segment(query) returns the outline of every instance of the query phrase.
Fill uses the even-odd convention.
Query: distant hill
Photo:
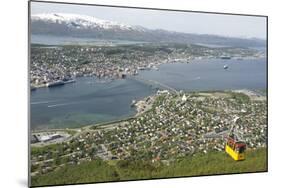
[[[99,19],[94,17],[74,14],[53,13],[51,14],[37,14],[31,16],[31,33],[35,34],[59,36],[80,37],[88,37],[97,39],[138,41],[151,42],[164,42],[187,43],[196,43],[227,46],[244,47],[265,47],[267,41],[254,38],[249,39],[228,37],[213,35],[201,34],[203,35],[160,30],[153,30],[138,26],[133,26],[111,21]]]

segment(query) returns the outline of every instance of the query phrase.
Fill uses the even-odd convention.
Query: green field
[[[178,159],[165,165],[163,162],[137,161],[113,160],[108,162],[99,160],[89,162],[85,162],[79,165],[70,165],[44,175],[40,175],[32,178],[31,185],[34,186],[65,184],[88,183],[110,181],[141,179],[164,178],[171,177],[204,175],[217,174],[239,173],[248,172],[258,172],[267,171],[267,148],[261,148],[256,150],[248,150],[246,153],[246,160],[242,161],[233,161],[225,152],[214,152],[206,154],[198,154],[192,157],[187,157]]]

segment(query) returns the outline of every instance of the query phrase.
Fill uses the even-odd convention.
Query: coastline
[[[30,84],[30,86],[31,90],[36,89],[34,90],[41,88],[49,88],[47,87],[51,88],[49,87],[61,86],[67,84],[75,83],[76,81],[75,79],[71,79],[71,80],[64,81],[60,80],[53,82],[49,82],[45,84],[41,84],[37,85]],[[56,82],[62,82],[57,84],[56,83]]]
[[[190,59],[186,62],[183,60],[176,61],[174,60],[153,64],[152,67],[146,67],[142,69],[145,70],[149,70],[147,71],[155,70],[159,70],[159,66],[166,64],[183,63],[183,64],[188,63],[200,63],[196,61],[205,60],[224,60],[218,57],[211,57],[213,58],[207,57],[201,57],[199,58]],[[241,58],[236,58],[226,59],[225,58],[226,64],[228,60],[235,60],[239,61],[250,60],[260,60],[266,58],[264,57],[245,57]],[[40,88],[44,88],[53,87],[55,86],[48,86],[48,84],[52,84],[54,82],[49,82],[45,84],[38,84],[38,85],[29,83],[31,84],[30,85],[31,90],[35,90]],[[62,84],[58,86],[63,86],[64,84],[68,84],[75,83],[76,81],[76,79],[71,79],[73,80],[63,81],[63,84]],[[93,75],[84,75],[75,77],[76,78],[89,77],[98,78],[97,76]],[[98,79],[102,80],[106,80],[110,79],[107,77],[101,77]],[[127,77],[123,77],[125,78],[110,78],[111,79],[109,80],[123,79],[127,79]],[[133,74],[129,76],[135,76],[138,74]],[[142,71],[141,69],[140,71]]]
[[[152,109],[152,107],[158,94],[157,93],[152,95],[151,95],[137,101],[136,102],[133,107],[137,110],[136,111],[135,115],[116,120],[109,121],[95,124],[91,124],[76,128],[62,128],[35,129],[30,131],[31,134],[45,133],[64,132],[68,133],[67,132],[71,131],[75,132],[72,136],[68,137],[70,138],[61,142],[64,142],[88,131],[95,131],[111,129],[115,128],[118,125],[125,125],[124,122],[128,122],[128,121],[136,119]],[[261,101],[266,100],[266,93],[257,92],[259,91],[259,90],[243,89],[239,89],[235,90],[223,90],[201,91],[185,92],[183,93],[193,94],[197,94],[195,93],[209,95],[209,94],[213,95],[217,97],[216,95],[218,92],[218,97],[221,94],[230,92],[237,93],[242,93],[249,97],[252,100]],[[49,145],[54,143],[44,143],[39,146],[44,146]],[[181,94],[184,92],[179,90],[179,94],[174,94],[177,95]],[[39,145],[32,145],[36,147]],[[260,89],[262,91],[264,90]]]

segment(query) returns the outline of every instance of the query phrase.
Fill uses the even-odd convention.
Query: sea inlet
[[[266,59],[262,59],[225,60],[219,59],[199,60],[195,60],[189,63],[169,63],[160,65],[158,70],[147,70],[139,71],[139,75],[128,77],[124,79],[109,80],[92,77],[83,77],[77,78],[75,83],[67,84],[60,86],[45,88],[39,88],[31,92],[30,99],[30,114],[31,130],[40,129],[63,128],[73,128],[82,127],[86,125],[101,123],[121,119],[132,116],[137,112],[131,106],[132,101],[141,99],[154,93],[159,89],[167,89],[165,86],[172,88],[176,90],[191,91],[225,90],[242,89],[267,89],[267,71]],[[228,65],[228,69],[223,69],[224,65]]]

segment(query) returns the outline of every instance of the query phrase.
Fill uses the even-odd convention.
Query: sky
[[[31,2],[31,15],[45,13],[66,13],[86,15],[95,17],[101,19],[109,20],[131,25],[138,25],[150,29],[161,29],[187,33],[206,34],[210,34],[233,37],[248,38],[255,38],[266,39],[266,18],[262,17],[233,15],[213,14],[188,12],[170,11],[149,10],[126,8],[104,7],[98,6],[78,5],[51,3]]]

